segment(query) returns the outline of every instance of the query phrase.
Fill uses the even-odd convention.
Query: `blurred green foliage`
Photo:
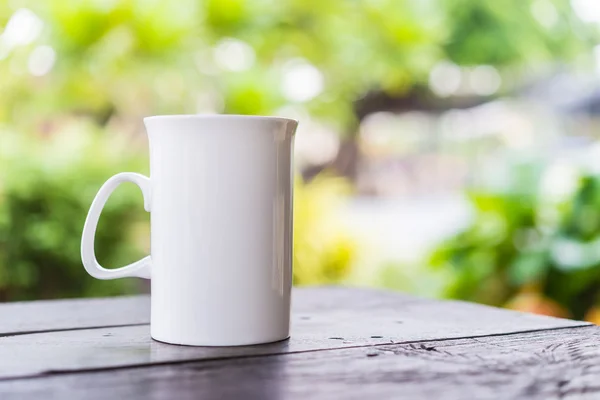
[[[295,108],[351,137],[357,129],[356,101],[373,91],[400,98],[413,91],[427,92],[428,73],[437,62],[449,60],[462,65],[489,64],[512,74],[540,62],[559,61],[576,55],[592,43],[595,29],[576,19],[566,0],[506,0],[502,2],[455,0],[326,0],[182,0],[175,2],[156,0],[75,0],[57,1],[9,0],[0,3],[0,114],[0,300],[124,293],[139,289],[137,281],[98,282],[85,275],[79,261],[79,237],[87,209],[99,185],[113,173],[124,170],[147,171],[147,149],[140,118],[154,114],[212,112],[251,114],[275,114],[285,107]],[[336,179],[320,178],[310,183],[297,183],[295,252],[296,284],[339,281],[347,278],[359,249],[342,231],[334,212],[345,191]],[[147,217],[142,210],[140,193],[128,186],[111,198],[100,222],[96,247],[102,262],[112,267],[130,261],[147,251]],[[293,99],[282,92],[282,82],[291,64],[310,64],[322,75],[323,88],[310,99]],[[558,16],[552,24],[541,23],[530,10],[541,2]]]
[[[564,169],[544,169],[542,164],[534,162],[512,164],[505,186],[498,188],[478,188],[469,193],[474,212],[474,219],[466,229],[450,239],[433,252],[430,261],[433,266],[454,271],[445,293],[450,297],[475,301],[496,305],[504,305],[522,310],[581,319],[595,310],[600,301],[600,176],[588,172],[571,170],[565,188],[560,189],[565,180],[556,174],[564,174]],[[554,194],[546,188],[544,182],[549,182],[563,193]]]
[[[31,9],[44,26],[34,41],[0,49],[0,73],[5,79],[0,80],[0,119],[34,131],[38,125],[65,113],[84,114],[101,124],[117,116],[132,122],[149,113],[194,113],[204,106],[218,112],[267,115],[292,102],[281,93],[281,80],[290,63],[303,60],[317,67],[324,79],[324,89],[320,95],[301,105],[312,115],[338,127],[342,133],[352,133],[356,123],[353,103],[374,89],[397,97],[426,86],[430,70],[440,60],[449,60],[462,65],[490,64],[510,72],[575,56],[592,46],[596,30],[577,19],[566,0],[506,0],[501,2],[465,0],[380,0],[358,1],[334,0],[182,0],[175,2],[155,0],[75,0],[44,2],[21,0],[0,3],[0,26],[5,25],[19,8]],[[50,73],[41,77],[31,77],[27,71],[33,49],[42,45],[51,46],[56,53],[56,62]],[[239,46],[234,49],[231,64],[220,62],[214,53],[232,40]],[[540,5],[556,19],[545,24],[534,11]]]
[[[122,135],[104,135],[95,127],[88,124],[73,123],[64,126],[55,134],[33,140],[25,135],[3,132],[0,154],[0,170],[4,172],[0,181],[0,300],[10,300],[91,295],[104,295],[128,292],[136,289],[134,280],[123,280],[108,284],[89,278],[81,265],[79,248],[83,222],[95,193],[108,176],[121,170],[144,170],[142,160],[136,153],[132,153]],[[106,205],[96,237],[96,247],[100,261],[106,265],[117,266],[140,257],[143,246],[135,246],[135,238],[131,237],[137,225],[147,222],[140,195],[134,187],[124,187]]]

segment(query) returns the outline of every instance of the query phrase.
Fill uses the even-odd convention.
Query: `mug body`
[[[292,241],[293,139],[297,121],[273,117],[189,115],[148,117],[144,120],[150,142],[150,191],[152,275],[151,284],[151,336],[156,340],[176,344],[213,346],[246,345],[283,340],[289,336],[290,300],[292,277]]]

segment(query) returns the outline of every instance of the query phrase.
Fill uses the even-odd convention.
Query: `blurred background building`
[[[548,314],[600,321],[600,147],[596,139],[600,132],[600,2],[593,0],[353,0],[178,0],[109,0],[45,2],[21,0],[0,0],[0,301],[117,294],[148,290],[137,280],[102,282],[87,277],[79,261],[79,239],[87,209],[98,187],[112,174],[125,169],[148,173],[147,144],[141,121],[144,116],[160,114],[211,113],[281,115],[301,120],[296,139],[295,282],[299,284],[339,283],[391,288],[429,296],[457,298]],[[136,188],[125,187],[108,202],[97,237],[97,252],[106,266],[123,264],[149,251],[148,217]]]

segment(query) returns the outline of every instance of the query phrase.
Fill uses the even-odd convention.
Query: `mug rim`
[[[281,121],[298,123],[298,120],[290,118],[275,116],[246,115],[237,114],[175,114],[171,115],[157,115],[144,117],[143,120],[145,122],[157,120],[173,119],[177,120],[196,119],[208,120],[212,119],[243,120],[243,119]]]

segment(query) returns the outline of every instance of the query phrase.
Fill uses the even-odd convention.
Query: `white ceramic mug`
[[[248,345],[283,340],[289,336],[290,300],[292,277],[292,199],[293,181],[292,150],[297,121],[275,117],[220,115],[182,115],[178,116],[152,116],[144,119],[150,146],[150,177],[128,172],[115,175],[101,187],[90,208],[83,231],[81,250],[83,264],[88,273],[99,280],[132,277],[151,278],[151,335],[155,340],[176,344],[209,346]],[[151,255],[119,269],[105,269],[95,260],[94,237],[101,211],[112,191],[122,182],[134,182],[143,192],[145,209],[151,213]]]

